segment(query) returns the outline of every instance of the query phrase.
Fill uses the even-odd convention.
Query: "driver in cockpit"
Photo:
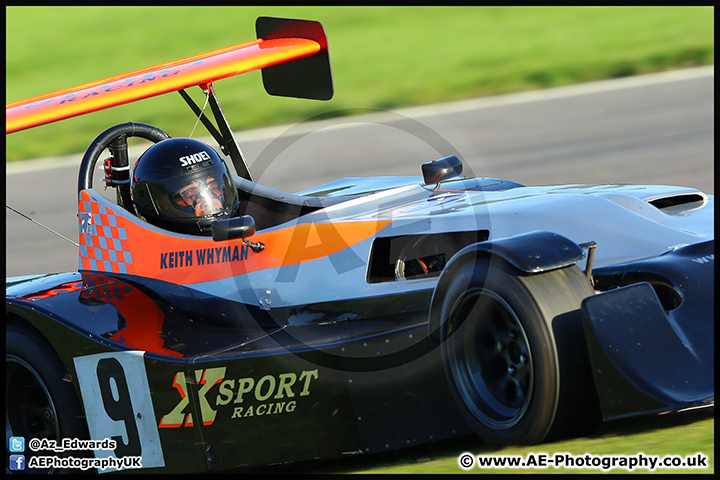
[[[239,204],[238,194],[230,172],[225,163],[213,148],[198,140],[187,138],[171,138],[162,141],[148,148],[140,157],[135,165],[131,181],[132,198],[139,217],[158,227],[180,233],[203,235],[210,235],[212,221],[237,215]]]

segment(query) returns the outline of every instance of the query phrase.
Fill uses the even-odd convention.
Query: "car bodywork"
[[[56,354],[82,406],[81,422],[92,439],[116,438],[116,450],[95,450],[95,458],[141,456],[143,473],[208,471],[398,449],[477,431],[462,409],[466,396],[454,385],[443,302],[466,265],[482,258],[497,259],[520,279],[546,278],[562,270],[583,270],[588,292],[575,307],[581,321],[572,342],[583,349],[584,378],[604,420],[714,404],[714,275],[713,197],[691,188],[642,185],[583,185],[525,186],[508,180],[459,177],[460,160],[452,156],[424,165],[423,177],[375,177],[343,179],[292,195],[255,184],[211,88],[213,81],[260,68],[269,94],[321,99],[333,96],[325,34],[317,22],[263,18],[258,21],[258,40],[7,106],[6,131],[10,132],[198,84],[208,95],[218,127],[191,104],[235,166],[242,213],[254,226],[218,223],[215,238],[175,234],[139,220],[122,192],[122,173],[115,178],[119,202],[111,202],[92,187],[92,173],[102,150],[111,145],[115,162],[107,173],[127,171],[128,156],[114,146],[116,131],[102,133],[87,151],[80,168],[78,191],[79,253],[78,272],[7,279],[6,322],[31,332]],[[139,124],[123,124],[119,131],[161,142],[163,136]],[[527,343],[537,350],[525,319]],[[535,366],[531,376],[537,384],[541,374]],[[526,392],[526,409],[536,398]]]

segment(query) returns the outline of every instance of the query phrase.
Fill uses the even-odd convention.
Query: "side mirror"
[[[425,184],[438,184],[442,181],[461,175],[463,167],[461,161],[457,156],[453,155],[423,164],[422,167],[423,176]]]
[[[256,231],[253,216],[245,216],[235,217],[226,219],[216,220],[211,223],[212,237],[214,241],[221,241],[239,238],[245,238],[254,235]]]

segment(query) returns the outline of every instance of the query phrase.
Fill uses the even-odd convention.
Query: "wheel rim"
[[[57,412],[47,387],[35,369],[22,359],[12,355],[6,355],[6,445],[9,445],[10,437],[24,437],[28,442],[31,438],[60,440]]]
[[[512,428],[523,418],[531,400],[533,384],[532,356],[526,334],[516,313],[502,297],[489,289],[473,289],[466,292],[457,300],[449,319],[448,336],[449,365],[455,385],[464,403],[474,417],[484,424],[494,429],[501,430]]]

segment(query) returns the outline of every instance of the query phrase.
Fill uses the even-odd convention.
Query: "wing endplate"
[[[307,38],[317,41],[321,47],[318,53],[291,63],[279,64],[262,70],[263,84],[267,92],[271,95],[314,99],[319,100],[330,100],[334,93],[327,41],[324,29],[321,23],[316,21],[271,17],[259,17],[256,21],[256,33],[258,38],[269,39],[289,37]]]
[[[321,51],[321,43],[307,38],[273,38],[256,40],[171,62],[166,63],[16,102],[6,104],[6,134],[17,131],[171,92],[295,60],[311,56]]]

